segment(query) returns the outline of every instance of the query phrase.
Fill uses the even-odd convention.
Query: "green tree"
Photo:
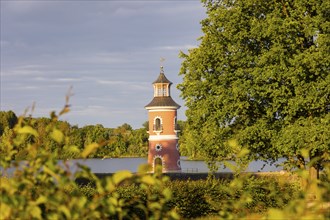
[[[148,132],[149,130],[149,121],[145,121],[142,125],[144,129],[145,128]]]
[[[250,0],[202,0],[207,11],[207,18],[201,22],[203,34],[198,48],[191,49],[188,54],[180,53],[183,60],[180,73],[184,81],[178,86],[188,109],[186,113],[187,121],[185,136],[188,145],[200,149],[205,157],[211,160],[215,160],[233,158],[238,149],[232,149],[229,144],[231,139],[236,139],[241,146],[250,150],[250,159],[276,159],[280,157],[286,157],[296,165],[304,168],[307,162],[311,159],[310,169],[317,169],[329,158],[330,136],[330,18],[330,2],[325,0],[278,1]]]
[[[128,149],[127,150],[129,155],[134,156],[146,156],[148,151],[148,135],[147,131],[145,127],[137,129],[136,129],[132,131],[132,136],[130,137],[129,144],[130,144]]]
[[[126,154],[129,146],[130,145],[129,142],[132,136],[132,132],[133,130],[131,126],[129,124],[125,123],[123,125],[119,126],[115,129],[114,128],[114,133],[113,133],[116,138],[117,142],[116,143],[117,152],[118,150],[120,153],[120,155]]]
[[[186,121],[178,120],[177,123],[178,129],[180,130],[178,134],[179,136],[180,156],[187,156],[191,158],[196,158],[196,156],[192,148],[194,146],[190,145],[186,145],[187,141],[186,139],[187,137],[184,133]]]
[[[79,126],[72,126],[70,130],[70,144],[73,145],[77,146],[78,148],[82,150],[84,146],[84,136],[82,131],[83,130],[77,127]]]
[[[89,157],[102,157],[106,156],[107,152],[106,153],[106,148],[104,147],[107,143],[110,137],[111,131],[108,129],[103,127],[103,125],[98,124],[96,125],[89,125],[82,128],[81,133],[83,134],[84,138],[84,145],[87,145],[96,142],[103,146],[97,150],[99,151],[89,155]]]

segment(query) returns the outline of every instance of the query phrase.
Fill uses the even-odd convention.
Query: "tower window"
[[[161,151],[162,147],[162,145],[158,144],[155,146],[155,150],[157,151]]]
[[[162,130],[162,126],[161,119],[160,118],[156,118],[154,124],[154,129],[155,131],[159,131]]]
[[[162,90],[163,90],[162,93],[163,96],[167,96],[167,90],[165,85],[161,86],[163,87]]]
[[[161,85],[156,85],[155,94],[157,96],[166,96],[170,95],[168,93],[168,86],[164,84],[159,84]]]
[[[157,90],[157,96],[161,96],[163,92],[163,91],[162,87],[159,86]]]

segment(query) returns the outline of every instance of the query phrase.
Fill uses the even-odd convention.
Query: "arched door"
[[[157,157],[156,159],[155,157],[154,164],[154,171],[158,170],[161,171],[162,171],[163,162],[161,158]]]

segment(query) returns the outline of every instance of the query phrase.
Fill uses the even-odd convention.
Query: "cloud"
[[[147,120],[146,111],[143,106],[135,107],[123,108],[120,106],[113,105],[109,107],[105,108],[104,106],[96,105],[91,105],[87,106],[72,106],[71,111],[65,118],[74,125],[78,121],[80,126],[83,126],[91,124],[102,124],[106,127],[116,127],[122,124],[127,123],[133,126],[133,128],[140,128],[143,122]],[[137,118],[137,115],[141,115],[142,117]]]
[[[5,2],[1,2],[1,5],[4,9],[4,11],[8,11],[8,13],[22,14],[24,13],[35,12],[36,10],[40,10],[43,8],[48,7],[48,3],[47,2],[39,1],[3,1]]]
[[[63,82],[78,82],[83,80],[80,78],[59,78],[57,79],[56,80],[56,81]]]
[[[121,55],[122,54],[114,53],[108,53],[104,52],[104,53],[97,52],[95,53],[87,53],[83,55],[78,56],[75,54],[71,55],[70,57],[74,63],[75,62],[93,64],[103,64],[124,63],[128,61],[124,59],[123,59]]]
[[[125,81],[107,80],[96,80],[97,83],[103,85],[107,85],[116,86],[120,87],[125,88],[124,91],[131,90],[149,90],[150,84],[151,83],[143,82],[139,82]]]
[[[113,16],[125,17],[126,18],[136,16],[140,14],[141,14],[141,4],[137,5],[133,4],[131,4],[131,7],[128,5],[123,4],[123,5],[117,8],[114,13]]]
[[[21,90],[19,91],[24,90],[22,91],[31,90],[41,90],[41,87],[34,86],[30,86],[26,85],[28,86],[21,84],[17,84],[13,87],[8,87],[7,90],[10,91]]]
[[[88,97],[87,100],[90,102],[100,103],[107,102],[111,102],[109,101],[113,102],[116,101],[116,98],[107,96],[96,96],[98,97],[90,96],[92,97]]]
[[[1,1],[1,108],[21,112],[24,108],[35,100],[47,117],[53,106],[62,107],[67,89],[73,84],[72,112],[67,115],[68,119],[78,124],[95,123],[101,123],[112,128],[123,122],[138,126],[147,119],[146,112],[143,108],[153,97],[153,88],[151,84],[159,75],[160,57],[165,57],[165,75],[176,85],[181,79],[178,75],[180,67],[179,50],[188,50],[198,44],[197,39],[201,34],[199,21],[206,15],[199,1],[42,1],[31,1]],[[173,85],[171,93],[174,99],[178,101],[178,92]]]
[[[177,51],[182,50],[186,50],[190,49],[197,48],[197,45],[191,45],[185,44],[187,45],[182,45],[166,46],[162,46],[153,48],[153,49],[164,50],[173,50]]]
[[[0,40],[0,44],[1,48],[6,47],[4,46],[9,46],[10,44],[10,42],[5,40]]]
[[[112,85],[116,85],[123,86],[128,84],[128,82],[122,81],[106,80],[97,80],[95,81],[99,84]]]
[[[1,75],[6,76],[19,76],[24,75],[33,76],[42,75],[43,71],[41,70],[45,68],[45,66],[34,64],[26,64],[28,65],[15,66],[17,67],[9,68],[5,68],[1,71]]]
[[[86,106],[77,106],[72,108],[72,110],[75,114],[79,115],[83,115],[86,116],[95,114],[102,115],[107,115],[109,111],[105,106],[97,105],[90,105]]]

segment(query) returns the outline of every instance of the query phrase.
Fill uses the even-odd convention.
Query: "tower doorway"
[[[162,158],[158,157],[154,159],[154,171],[157,170],[162,172],[163,168],[163,163]]]

